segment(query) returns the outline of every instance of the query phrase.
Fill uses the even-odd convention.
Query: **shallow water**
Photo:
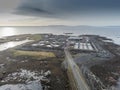
[[[30,40],[25,40],[21,41],[14,41],[1,44],[0,45],[0,51],[3,51],[7,49],[12,48],[19,45],[32,41]]]

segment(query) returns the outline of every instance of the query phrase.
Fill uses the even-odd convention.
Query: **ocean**
[[[2,37],[15,35],[26,34],[36,34],[47,33],[58,34],[56,35],[67,33],[73,33],[73,35],[83,35],[87,34],[92,35],[97,35],[104,36],[110,38],[114,40],[114,43],[119,44],[120,44],[120,27],[102,27],[86,26],[40,26],[42,27],[38,26],[29,26],[27,27],[0,27],[0,38]]]

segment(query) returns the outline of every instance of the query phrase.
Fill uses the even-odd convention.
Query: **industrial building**
[[[94,48],[90,41],[88,37],[84,36],[79,37],[75,36],[71,36],[73,37],[69,37],[68,40],[70,47],[76,50],[85,50],[94,51]]]

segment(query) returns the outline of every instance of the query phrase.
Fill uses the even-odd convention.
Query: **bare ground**
[[[13,56],[13,53],[11,53],[11,50],[7,50],[3,52],[0,52],[0,64],[4,64],[4,68],[0,70],[1,75],[0,76],[0,80],[1,80],[8,76],[8,75],[21,69],[31,70],[32,71],[36,71],[40,72],[42,69],[45,73],[45,71],[50,70],[52,73],[49,78],[51,82],[50,81],[51,90],[70,90],[69,86],[68,79],[66,72],[64,72],[61,68],[61,64],[63,60],[64,59],[54,57],[54,58],[39,59],[36,59],[36,60],[28,56],[24,56],[16,57]],[[1,85],[8,84],[25,83],[23,82],[18,82],[17,80],[15,81],[4,83],[0,83]]]

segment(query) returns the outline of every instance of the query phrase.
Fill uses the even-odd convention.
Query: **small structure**
[[[74,42],[78,42],[83,40],[83,37],[80,37],[72,36],[68,38],[68,41]]]
[[[81,50],[94,51],[94,49],[90,42],[90,41],[89,37],[85,36],[78,36],[80,37],[76,36],[73,36],[69,37],[67,41],[69,42],[69,46],[76,50]]]

